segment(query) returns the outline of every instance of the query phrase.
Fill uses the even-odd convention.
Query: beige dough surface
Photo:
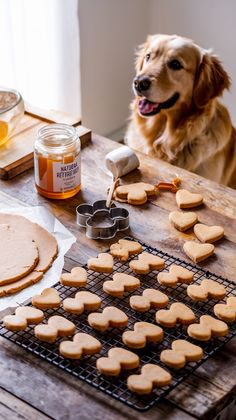
[[[25,288],[30,286],[38,282],[43,276],[43,272],[39,272],[33,271],[21,279],[11,284],[7,284],[3,286],[0,286],[0,297],[1,297],[13,294],[22,290]]]
[[[2,286],[13,282],[25,276],[33,270],[37,264],[39,260],[39,255],[37,246],[32,237],[19,228],[15,230],[13,227],[6,224],[0,224],[0,286]]]
[[[56,239],[45,229],[37,224],[32,222],[26,218],[22,216],[10,214],[6,214],[0,213],[0,224],[8,224],[11,228],[21,232],[25,237],[29,237],[33,239],[38,249],[39,257],[39,261],[34,270],[40,272],[44,272],[50,267],[58,252],[58,248]],[[18,247],[18,253],[24,249],[22,245]],[[26,255],[26,252],[23,253]]]

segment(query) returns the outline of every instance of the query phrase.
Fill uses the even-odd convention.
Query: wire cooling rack
[[[30,352],[76,377],[86,382],[116,399],[139,411],[146,411],[172,390],[236,334],[236,324],[231,324],[228,336],[213,339],[207,343],[199,342],[204,351],[204,358],[198,362],[189,363],[183,368],[177,371],[168,368],[173,378],[171,384],[164,388],[156,388],[151,394],[142,396],[130,392],[127,387],[127,378],[130,374],[140,372],[140,367],[134,371],[122,372],[118,378],[107,378],[99,374],[96,369],[96,358],[106,355],[109,349],[115,346],[124,347],[121,339],[122,331],[114,328],[104,333],[93,330],[87,323],[87,313],[79,315],[73,315],[66,313],[61,306],[58,310],[45,310],[45,318],[55,314],[61,315],[76,323],[77,331],[91,334],[102,342],[102,350],[99,355],[87,356],[79,360],[68,360],[59,355],[58,350],[59,344],[62,339],[58,339],[55,343],[51,344],[39,341],[34,335],[34,327],[29,327],[24,331],[13,333],[0,326],[0,335],[15,343]],[[135,322],[140,321],[155,322],[155,310],[151,310],[145,313],[136,313],[129,305],[129,300],[131,293],[126,293],[122,299],[109,296],[102,290],[103,282],[112,275],[88,271],[88,284],[84,289],[98,294],[102,299],[101,310],[106,306],[112,305],[116,306],[125,312],[129,318],[128,328],[132,329]],[[213,315],[213,307],[217,301],[211,300],[204,302],[193,302],[186,294],[186,285],[180,284],[175,289],[162,286],[156,281],[157,272],[155,271],[147,275],[138,276],[141,281],[141,287],[133,293],[140,294],[147,287],[161,290],[168,295],[170,302],[181,301],[193,309],[197,319],[203,314]],[[164,328],[164,339],[162,343],[149,344],[142,350],[132,350],[140,356],[140,366],[147,363],[154,363],[166,368],[160,360],[160,354],[163,349],[170,348],[173,340],[178,339],[186,339],[192,343],[199,344],[188,336],[185,327],[178,326],[173,328]],[[145,251],[161,257],[166,261],[164,271],[168,271],[168,268],[173,262],[194,272],[194,279],[196,284],[201,282],[202,278],[208,278],[216,281],[224,285],[227,291],[226,296],[236,296],[236,289],[235,284],[219,276],[158,250],[139,241]],[[54,286],[60,294],[61,298],[72,297],[78,289],[63,286],[59,282]],[[123,272],[129,274],[133,274],[129,268],[128,262],[124,263],[117,261],[114,267],[114,272]],[[133,240],[135,238],[125,238]]]

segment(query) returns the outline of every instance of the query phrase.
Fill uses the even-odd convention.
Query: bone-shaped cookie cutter
[[[110,239],[114,237],[118,231],[123,231],[129,228],[129,212],[124,208],[113,207],[107,208],[105,200],[99,200],[91,204],[85,203],[80,205],[76,208],[77,224],[82,227],[86,228],[86,236],[91,239]]]

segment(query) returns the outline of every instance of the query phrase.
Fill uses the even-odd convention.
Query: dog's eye
[[[146,61],[149,61],[151,54],[150,53],[146,54],[146,58],[145,56]]]
[[[172,60],[168,63],[169,68],[171,68],[173,70],[179,70],[183,68],[183,67],[180,62],[176,59]]]

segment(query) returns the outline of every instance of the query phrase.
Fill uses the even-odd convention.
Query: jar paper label
[[[81,181],[81,164],[80,155],[78,155],[75,160],[69,163],[53,162],[53,192],[65,192],[73,189],[80,185]]]

